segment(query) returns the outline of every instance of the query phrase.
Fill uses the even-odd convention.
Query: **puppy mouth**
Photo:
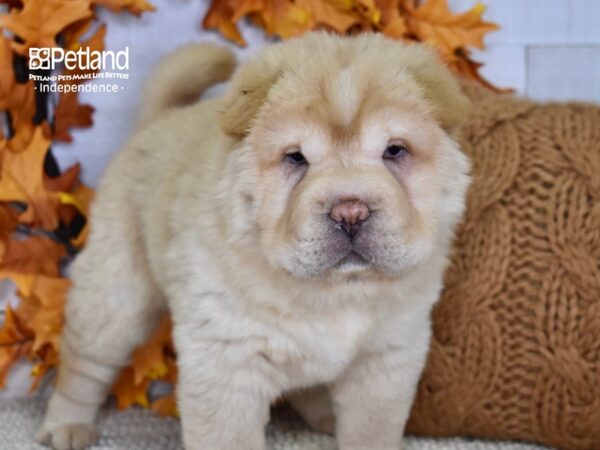
[[[354,251],[350,251],[347,255],[342,258],[335,264],[334,268],[337,272],[342,273],[350,273],[359,272],[367,269],[370,267],[370,263],[358,253]]]

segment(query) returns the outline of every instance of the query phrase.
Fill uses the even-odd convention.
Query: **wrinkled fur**
[[[439,294],[453,231],[462,212],[468,180],[468,162],[450,136],[464,116],[467,105],[455,81],[430,50],[420,45],[407,46],[374,34],[346,38],[314,33],[266,48],[236,72],[225,96],[185,106],[210,84],[227,78],[235,65],[229,51],[199,44],[181,49],[159,66],[147,91],[139,129],[113,161],[102,180],[92,211],[89,243],[72,267],[73,286],[67,305],[59,376],[38,438],[58,449],[82,448],[93,441],[95,416],[120,368],[127,363],[133,348],[143,343],[167,309],[172,313],[180,376],[177,391],[186,450],[264,450],[269,404],[284,393],[315,428],[335,431],[340,450],[398,450],[418,380],[426,358],[430,334],[430,310]],[[333,204],[348,197],[367,202],[373,212],[354,243],[369,266],[341,268],[340,261],[351,245],[327,216]],[[411,153],[397,163],[381,160],[389,139],[407,143]],[[289,165],[283,154],[290,149],[301,149],[310,163],[309,169]]]

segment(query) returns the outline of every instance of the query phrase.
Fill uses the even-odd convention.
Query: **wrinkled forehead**
[[[418,108],[424,104],[420,87],[408,72],[400,67],[388,72],[385,68],[376,68],[356,62],[352,64],[333,64],[326,66],[292,68],[287,70],[272,87],[268,97],[269,102],[286,107],[293,111],[309,113],[323,123],[327,123],[336,128],[348,128],[362,119],[361,113],[375,110],[378,105],[382,108],[403,104]]]
[[[414,139],[424,141],[428,123],[435,126],[419,86],[409,74],[400,69],[391,74],[376,68],[349,65],[321,69],[305,68],[289,71],[282,75],[270,90],[266,104],[262,108],[256,121],[256,142],[262,146],[277,138],[277,145],[299,145],[308,139],[315,144],[310,147],[353,147],[375,138],[370,135],[396,135],[400,137],[410,134]],[[280,143],[283,136],[288,144]]]

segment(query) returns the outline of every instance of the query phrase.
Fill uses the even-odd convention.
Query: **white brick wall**
[[[488,34],[486,50],[474,52],[475,59],[485,63],[482,74],[499,86],[513,87],[521,94],[540,100],[579,100],[600,102],[600,0],[481,0],[488,6],[483,18],[500,24],[501,30]],[[473,7],[474,0],[449,0],[450,7],[457,12]]]

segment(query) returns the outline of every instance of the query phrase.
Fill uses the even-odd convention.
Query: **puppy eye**
[[[400,143],[390,143],[386,148],[382,156],[384,160],[385,159],[392,160],[401,158],[408,155],[409,151],[407,147]]]
[[[296,151],[289,153],[285,154],[284,159],[284,161],[288,162],[295,165],[303,165],[308,164],[308,163],[301,151]]]

